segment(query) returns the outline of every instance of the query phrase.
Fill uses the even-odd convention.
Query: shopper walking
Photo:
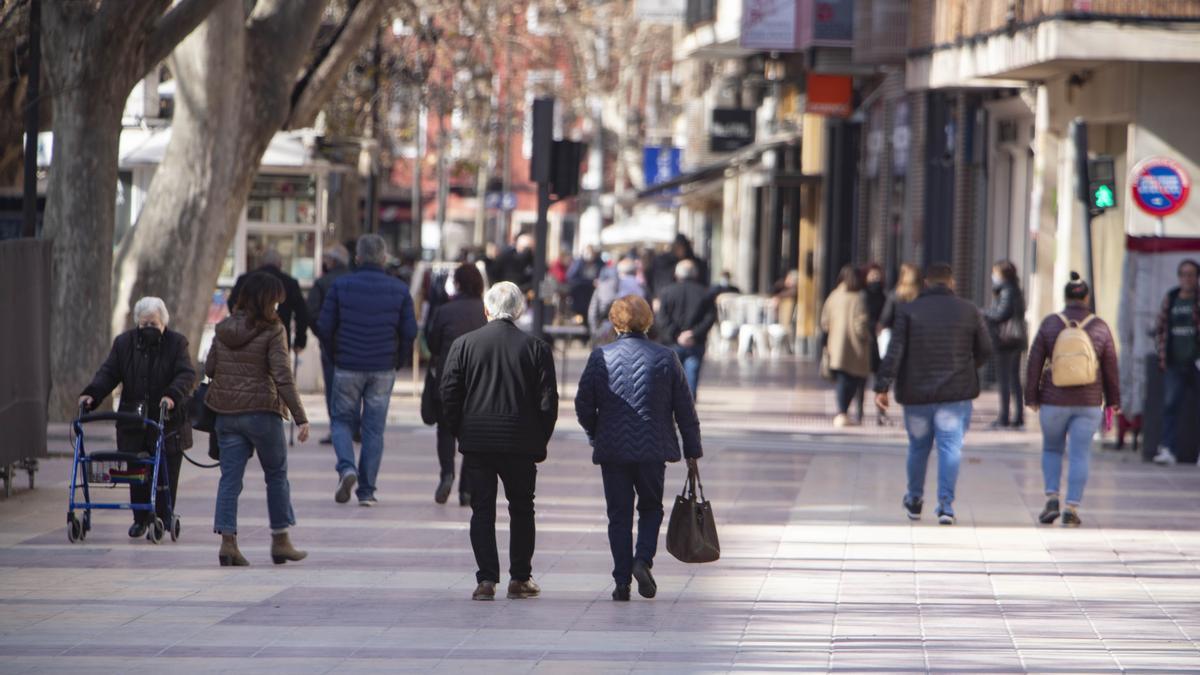
[[[1026,306],[1024,296],[1020,286],[1016,267],[1008,260],[996,262],[992,269],[993,299],[992,306],[984,313],[990,328],[994,349],[994,359],[1000,395],[1000,406],[999,417],[991,425],[992,429],[1012,428],[1020,430],[1024,428],[1024,407],[1020,375],[1022,355],[1028,347],[1028,334],[1025,316]]]
[[[1200,392],[1200,379],[1196,365],[1200,350],[1200,263],[1189,259],[1180,263],[1176,269],[1179,286],[1168,292],[1162,304],[1156,326],[1156,343],[1160,369],[1163,373],[1164,389],[1163,432],[1155,462],[1164,465],[1176,464],[1179,418],[1181,414],[1191,414],[1181,409],[1189,393]]]
[[[634,258],[624,258],[617,263],[617,275],[603,278],[597,283],[595,291],[590,300],[587,314],[589,329],[591,330],[593,343],[598,346],[612,341],[616,337],[609,317],[612,306],[618,299],[629,296],[646,297],[646,291],[637,277],[637,264]]]
[[[439,399],[442,368],[451,346],[458,338],[482,327],[487,323],[483,301],[484,280],[475,264],[465,263],[454,270],[453,281],[456,293],[449,301],[439,306],[430,316],[426,330],[426,340],[431,353],[430,376],[426,381],[426,386],[435,386],[435,391],[429,393]],[[437,450],[440,466],[440,480],[435,493],[435,500],[439,505],[447,502],[453,486],[455,471],[456,440],[444,417],[439,417],[436,430]],[[470,491],[464,474],[459,481],[459,506],[470,505]]]
[[[316,323],[319,319],[324,301],[333,283],[341,276],[350,272],[350,256],[345,246],[338,244],[326,249],[322,258],[322,274],[313,284],[307,297],[307,312],[313,323],[309,326],[318,338],[324,385],[324,393],[328,417],[332,420],[333,416],[332,394],[334,374],[333,345],[321,340]],[[332,445],[332,433],[318,441],[324,445]],[[355,437],[358,438],[357,423],[354,423]]]
[[[384,431],[397,369],[411,350],[417,331],[412,299],[407,285],[384,270],[388,255],[386,243],[378,234],[362,235],[356,245],[357,269],[334,282],[323,305],[318,327],[322,339],[334,347],[334,371],[332,436],[339,479],[335,497],[336,503],[347,503],[353,489],[361,507],[376,506],[377,479],[383,452]],[[361,431],[362,445],[357,464],[355,460],[353,433],[356,421]]]
[[[915,265],[908,263],[903,263],[900,267],[897,283],[893,289],[888,295],[875,328],[881,356],[886,353],[891,329],[893,328],[898,307],[913,301],[919,297],[923,282],[921,272]]]
[[[974,400],[980,392],[977,370],[990,357],[992,349],[987,327],[980,311],[971,303],[955,296],[953,271],[947,264],[934,264],[927,270],[924,291],[916,300],[898,308],[889,347],[875,384],[877,406],[885,412],[889,406],[888,390],[895,384],[897,401],[903,405],[906,430],[909,440],[907,467],[908,487],[902,503],[910,520],[919,520],[923,505],[924,484],[929,455],[935,444],[938,451],[938,523],[945,525],[955,524],[953,503],[964,438],[968,428]]]
[[[191,360],[188,341],[182,334],[168,329],[169,313],[162,299],[155,297],[143,297],[136,302],[132,313],[136,327],[117,336],[108,356],[79,398],[81,409],[93,410],[118,387],[122,387],[118,411],[156,419],[160,403],[168,407],[164,431],[165,462],[160,467],[158,490],[169,488],[170,500],[156,500],[156,514],[146,510],[133,511],[133,523],[127,532],[132,539],[143,536],[157,515],[169,527],[177,496],[183,452],[193,446],[192,431],[184,404],[190,398],[196,382],[196,372]],[[158,432],[148,433],[144,425],[117,422],[117,444],[119,452],[135,454],[153,453]],[[130,482],[130,503],[150,504],[151,488],[144,483]]]
[[[298,281],[283,270],[283,258],[275,248],[269,248],[262,254],[260,266],[254,271],[239,276],[227,300],[227,305],[231,313],[235,310],[245,283],[251,274],[259,271],[268,274],[278,279],[284,288],[285,296],[279,303],[277,314],[285,331],[289,346],[297,355],[306,348],[308,331],[311,320],[307,304]]]
[[[245,469],[252,453],[256,451],[266,480],[268,515],[272,539],[271,556],[274,564],[303,560],[308,553],[295,549],[289,539],[289,528],[295,525],[287,473],[287,444],[283,423],[290,411],[299,427],[298,438],[303,444],[309,436],[308,421],[294,382],[286,333],[274,307],[285,299],[285,289],[276,277],[266,273],[255,273],[246,278],[233,314],[220,323],[205,363],[206,374],[213,379],[204,401],[217,414],[216,430],[220,451],[220,477],[216,502],[214,531],[223,537],[218,557],[221,566],[244,566],[249,564],[239,551],[237,536],[237,512]]]
[[[535,538],[534,495],[538,463],[545,460],[558,415],[558,393],[554,364],[549,344],[523,333],[515,324],[526,308],[523,293],[514,283],[502,282],[492,287],[483,298],[489,324],[454,341],[446,357],[442,377],[443,420],[455,437],[464,456],[463,471],[471,491],[471,541],[477,564],[475,600],[492,600],[501,574],[495,536],[497,480],[503,482],[510,516],[510,579],[507,596],[511,599],[538,597],[540,589],[531,577]]]
[[[1111,408],[1116,416],[1120,411],[1120,394],[1118,364],[1114,341],[1107,323],[1091,313],[1089,301],[1090,287],[1073,271],[1064,291],[1066,306],[1062,313],[1049,315],[1043,320],[1031,346],[1027,371],[1027,400],[1030,407],[1038,412],[1043,436],[1043,473],[1047,502],[1038,520],[1044,524],[1052,524],[1061,514],[1064,527],[1076,527],[1082,524],[1078,512],[1087,482],[1092,441],[1103,420],[1103,405]],[[1065,450],[1069,466],[1065,511],[1061,510],[1060,494]]]
[[[851,420],[848,413],[851,404],[871,370],[871,353],[874,343],[871,333],[868,308],[861,279],[856,269],[850,265],[845,265],[840,272],[838,285],[824,303],[821,315],[821,327],[826,336],[826,356],[829,370],[835,381],[837,412],[833,422],[835,427],[841,428],[862,420]]]
[[[609,317],[618,337],[615,342],[594,350],[581,377],[575,401],[576,415],[593,448],[592,462],[601,466],[609,522],[608,537],[614,562],[613,575],[616,587],[611,597],[618,601],[629,601],[631,581],[637,579],[639,595],[653,599],[658,587],[651,573],[663,514],[665,463],[680,461],[680,435],[683,440],[683,455],[692,467],[702,455],[700,427],[683,369],[673,351],[646,338],[654,319],[650,306],[643,298],[632,294],[613,302]],[[638,519],[636,549],[631,535],[636,496]]]
[[[712,294],[700,276],[701,271],[694,260],[686,259],[676,265],[675,276],[677,282],[661,290],[659,297],[660,306],[657,319],[659,339],[666,345],[674,349],[683,366],[693,398],[695,401],[708,337],[716,319],[715,305]]]

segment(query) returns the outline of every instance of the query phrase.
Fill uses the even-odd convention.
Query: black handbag
[[[436,367],[432,365],[426,371],[420,406],[420,415],[424,424],[431,426],[437,424],[441,411],[441,404],[439,388],[440,380],[437,374]]]
[[[215,433],[216,413],[205,405],[205,400],[210,384],[209,382],[202,382],[197,388],[189,402],[189,413],[192,429],[210,434]]]
[[[682,493],[677,496],[671,514],[666,537],[666,543],[668,552],[683,563],[703,563],[717,561],[720,556],[720,548],[711,503],[705,499],[698,471],[689,467],[688,476]]]
[[[1007,350],[1016,349],[1025,350],[1028,345],[1028,336],[1026,323],[1023,314],[1019,316],[1015,315],[998,326],[997,336],[998,348]]]

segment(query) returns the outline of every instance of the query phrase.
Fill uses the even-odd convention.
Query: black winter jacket
[[[886,393],[895,381],[896,399],[901,405],[916,405],[973,400],[979,396],[980,387],[977,369],[987,361],[992,351],[991,340],[983,315],[973,304],[957,297],[944,285],[926,289],[914,302],[898,306],[889,347],[875,380],[875,392]]]
[[[307,304],[298,281],[278,268],[271,266],[263,266],[254,272],[265,272],[279,279],[285,289],[285,300],[279,304],[277,313],[287,333],[289,348],[304,349],[307,344],[307,333],[311,320]],[[241,290],[246,279],[252,272],[239,276],[227,300],[227,305],[230,313],[234,313]],[[293,319],[295,328],[293,332]]]
[[[92,396],[94,409],[120,385],[122,389],[118,411],[136,413],[139,404],[143,405],[143,416],[157,419],[159,402],[165,395],[176,404],[166,421],[167,446],[170,451],[192,448],[192,432],[186,405],[196,385],[196,372],[192,362],[186,337],[174,331],[166,330],[159,345],[153,348],[144,344],[136,328],[117,336],[106,359],[81,395]],[[118,439],[122,451],[137,452],[143,449],[144,436],[144,427],[118,422]]]
[[[483,302],[479,298],[464,296],[456,296],[449,301],[438,306],[431,314],[425,330],[427,344],[432,355],[434,364],[441,364],[455,340],[463,335],[484,327],[487,323]]]
[[[1009,282],[1005,282],[995,291],[992,305],[984,314],[991,330],[990,334],[993,340],[993,346],[996,351],[1024,351],[1028,346],[1028,336],[1025,321],[1026,306],[1022,291],[1018,286]],[[1020,325],[1011,333],[1020,337],[1019,342],[1008,344],[1002,344],[999,339],[1002,326],[1009,322]]]
[[[657,328],[660,341],[667,346],[676,346],[679,335],[686,330],[692,330],[698,347],[703,348],[707,340],[708,335],[716,320],[716,313],[713,295],[708,287],[696,281],[686,281],[671,285],[660,291],[659,298],[661,305],[657,314]]]
[[[319,329],[317,325],[323,304],[334,282],[341,276],[351,271],[348,266],[325,273],[315,281],[309,291],[306,301],[306,306],[310,323],[309,327],[320,342],[320,348],[332,354],[335,346],[320,340]]]
[[[699,419],[680,363],[672,349],[654,343],[641,334],[627,334],[612,343],[593,351],[581,378],[575,401],[576,414],[593,447],[593,463],[598,464],[619,464],[680,461],[680,444],[676,426],[683,439],[683,455],[689,458],[700,458],[702,454]]]
[[[538,463],[547,457],[547,445],[555,429],[558,413],[558,394],[555,368],[549,344],[524,333],[509,320],[497,320],[454,341],[444,361],[441,385],[442,405],[442,421],[458,440],[461,453],[504,453],[533,457]]]

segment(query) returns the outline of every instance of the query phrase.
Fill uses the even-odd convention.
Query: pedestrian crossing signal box
[[[1114,159],[1110,156],[1098,156],[1088,160],[1088,207],[1093,215],[1098,215],[1117,206]]]

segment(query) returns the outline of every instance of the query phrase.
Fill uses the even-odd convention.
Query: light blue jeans
[[[287,446],[282,418],[278,414],[268,413],[218,414],[215,430],[220,448],[220,476],[215,509],[214,531],[220,534],[237,534],[238,499],[243,488],[244,472],[252,452],[256,450],[265,477],[270,528],[274,532],[281,532],[296,523],[290,499],[290,486],[287,475]]]
[[[332,439],[337,459],[336,467],[339,477],[356,473],[358,479],[356,494],[360,501],[374,496],[383,450],[383,438],[391,395],[396,375],[396,370],[372,371],[354,371],[337,368],[334,373]],[[358,413],[361,409],[361,453],[356,467],[353,440],[353,428],[359,422]]]
[[[1070,506],[1080,506],[1089,473],[1089,464],[1092,440],[1103,419],[1103,409],[1097,406],[1073,407],[1042,405],[1039,415],[1043,438],[1043,451],[1042,462],[1046,497],[1058,497],[1060,490],[1065,450],[1068,457],[1069,467],[1066,502]]]
[[[922,499],[929,455],[935,444],[938,452],[938,512],[953,515],[953,504],[964,439],[970,420],[973,408],[973,401],[964,401],[904,406],[904,421],[909,440],[909,450],[907,462],[907,500]]]
[[[701,369],[705,353],[705,346],[699,345],[689,348],[676,345],[673,348],[683,367],[686,379],[694,401],[696,400]]]

